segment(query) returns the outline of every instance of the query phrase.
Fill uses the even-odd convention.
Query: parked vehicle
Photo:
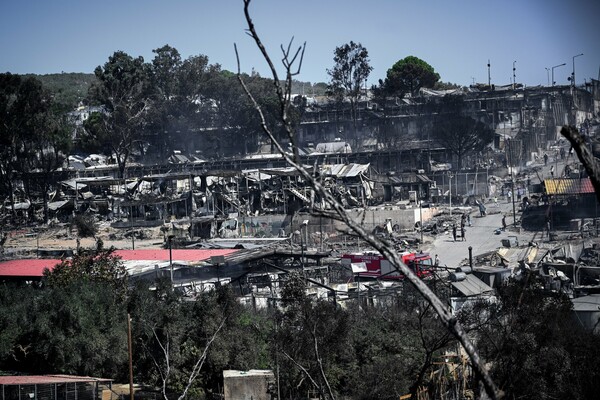
[[[401,280],[405,278],[404,274],[397,271],[390,261],[380,254],[376,252],[362,252],[358,253],[350,253],[342,255],[342,263],[352,267],[354,275],[363,278],[370,278],[396,280]],[[429,253],[415,252],[406,251],[400,254],[402,260],[418,277],[423,278],[430,276],[432,273],[433,261]]]

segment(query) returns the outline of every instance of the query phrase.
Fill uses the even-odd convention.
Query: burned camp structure
[[[547,230],[551,235],[556,236],[553,231],[559,229],[576,233],[584,232],[597,235],[598,229],[600,229],[598,218],[598,203],[593,186],[589,177],[563,178],[544,179],[542,186],[543,192],[538,196],[529,198],[527,207],[523,210],[522,226],[531,230]]]
[[[55,220],[66,222],[73,214],[88,213],[110,222],[114,228],[128,228],[160,226],[166,223],[171,235],[180,236],[172,230],[184,230],[183,235],[192,238],[223,238],[288,236],[295,231],[293,217],[298,211],[314,209],[327,209],[328,205],[318,197],[293,167],[248,169],[238,171],[228,170],[193,171],[182,173],[153,174],[122,179],[106,176],[73,178],[61,182],[60,188],[53,193],[51,204]],[[351,164],[326,164],[308,168],[338,200],[348,208],[365,207],[374,203],[376,198],[381,198],[384,188],[374,178],[369,164]],[[427,193],[431,182],[422,173],[418,188],[420,193]],[[379,218],[375,213],[369,221],[375,225],[385,223],[385,218]],[[405,225],[410,228],[415,222],[414,215]],[[397,182],[390,185],[403,185]],[[324,226],[320,219],[320,228]]]

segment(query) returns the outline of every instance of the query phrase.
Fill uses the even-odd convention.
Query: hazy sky
[[[432,65],[444,81],[467,85],[474,81],[488,83],[487,62],[490,58],[492,83],[507,84],[511,82],[513,64],[515,60],[517,81],[529,85],[547,84],[548,76],[546,69],[564,63],[568,65],[554,69],[556,84],[566,84],[572,69],[573,56],[584,53],[575,59],[576,83],[591,78],[598,79],[600,64],[600,0],[595,0],[329,0],[254,0],[250,9],[255,23],[274,59],[279,60],[279,44],[286,44],[293,37],[297,46],[306,41],[307,45],[300,81],[328,82],[327,69],[333,66],[334,48],[353,40],[367,48],[373,69],[368,84],[376,83],[396,61],[410,55],[418,56]],[[121,50],[150,62],[153,57],[152,50],[167,44],[178,49],[183,58],[200,54],[208,55],[210,63],[220,63],[224,69],[236,71],[233,43],[237,43],[244,73],[253,68],[263,76],[268,76],[265,62],[260,57],[251,39],[246,35],[242,0],[106,0],[102,1],[70,0],[0,0],[0,72],[25,73],[93,72],[94,68],[105,63],[114,51]]]

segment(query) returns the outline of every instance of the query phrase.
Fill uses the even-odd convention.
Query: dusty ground
[[[52,227],[28,228],[6,231],[7,235],[7,239],[4,245],[5,254],[24,253],[41,249],[76,249],[78,237],[76,230],[71,228],[66,223]],[[125,236],[128,230],[111,228],[107,223],[99,223],[99,229],[96,237],[79,238],[80,246],[86,248],[91,248],[96,246],[96,238],[102,239],[105,247],[113,246],[118,249],[131,249],[135,244],[135,249],[148,248],[162,248],[164,241],[164,237],[159,228],[142,228],[135,231],[142,234],[142,238],[138,235],[133,242],[130,237]]]

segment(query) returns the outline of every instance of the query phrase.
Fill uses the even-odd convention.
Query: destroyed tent
[[[363,205],[373,198],[374,182],[366,175],[370,168],[370,163],[364,164],[348,163],[350,164],[332,164],[320,166],[319,172],[324,181],[324,186],[345,206],[349,206],[354,207]],[[326,205],[322,204],[323,208]]]
[[[586,177],[577,179],[567,178],[560,178],[548,179],[544,181],[544,193],[543,197],[548,200],[542,203],[547,203],[545,217],[550,223],[552,228],[570,229],[572,226],[572,220],[583,218],[595,218],[597,215],[597,210],[598,204],[590,178]]]

